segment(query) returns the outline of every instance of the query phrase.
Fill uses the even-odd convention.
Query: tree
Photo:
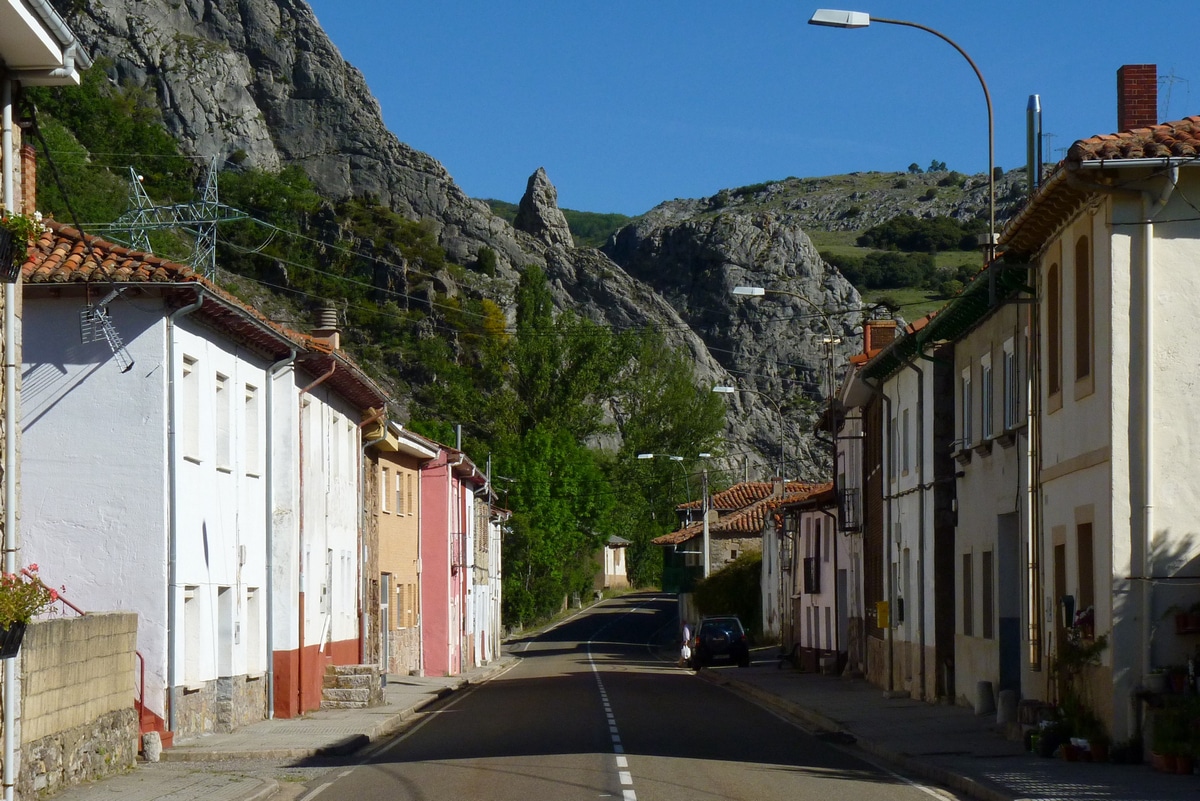
[[[917,174],[921,174],[923,172],[921,168],[918,163],[914,162],[909,165],[908,170],[909,173]]]

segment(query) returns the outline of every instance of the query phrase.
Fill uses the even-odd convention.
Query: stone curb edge
[[[1016,797],[967,777],[894,751],[849,731],[837,721],[823,714],[737,679],[715,674],[711,671],[700,670],[697,675],[710,682],[750,697],[764,704],[775,708],[824,732],[847,734],[854,738],[854,745],[864,751],[909,773],[920,776],[969,795],[981,801],[1016,801]]]

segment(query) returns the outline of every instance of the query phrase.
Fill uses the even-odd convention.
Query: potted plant
[[[21,265],[26,259],[28,245],[36,239],[44,229],[42,214],[36,211],[32,216],[14,212],[0,211],[0,277],[5,281],[14,281]]]
[[[0,577],[0,659],[14,657],[18,652],[27,624],[38,614],[48,609],[58,598],[58,592],[44,584],[37,572],[38,566],[34,563],[21,573],[3,573]]]

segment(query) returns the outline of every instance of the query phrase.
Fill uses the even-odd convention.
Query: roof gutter
[[[24,0],[47,29],[55,36],[62,48],[63,66],[53,68],[17,70],[13,72],[13,77],[26,83],[57,82],[64,79],[78,85],[79,79],[79,71],[92,67],[92,61],[84,50],[80,41],[58,13],[47,0]]]

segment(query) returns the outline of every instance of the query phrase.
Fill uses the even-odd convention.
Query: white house
[[[1132,700],[1154,667],[1183,663],[1197,648],[1196,634],[1177,633],[1165,614],[1175,604],[1185,609],[1200,600],[1200,492],[1193,478],[1200,421],[1195,414],[1194,358],[1200,347],[1194,304],[1200,285],[1195,265],[1200,253],[1200,218],[1193,203],[1200,190],[1200,117],[1156,124],[1156,71],[1153,65],[1129,65],[1118,71],[1118,133],[1080,140],[1001,236],[1010,258],[1026,257],[1039,299],[1032,338],[1038,343],[1032,393],[1036,405],[1034,553],[1040,562],[1030,593],[1030,667],[1040,669],[1040,699],[1057,700],[1049,669],[1070,636],[1107,644],[1087,676],[1092,704],[1116,741],[1138,732],[1142,706]]]
[[[385,399],[370,382],[323,341],[285,331],[184,267],[51,225],[24,266],[26,343],[22,394],[27,554],[84,609],[127,609],[139,612],[139,649],[146,660],[146,704],[170,732],[185,735],[228,730],[272,714],[294,714],[319,704],[321,662],[357,661],[359,592],[359,422],[364,408]],[[316,681],[316,695],[304,694],[305,681]]]

